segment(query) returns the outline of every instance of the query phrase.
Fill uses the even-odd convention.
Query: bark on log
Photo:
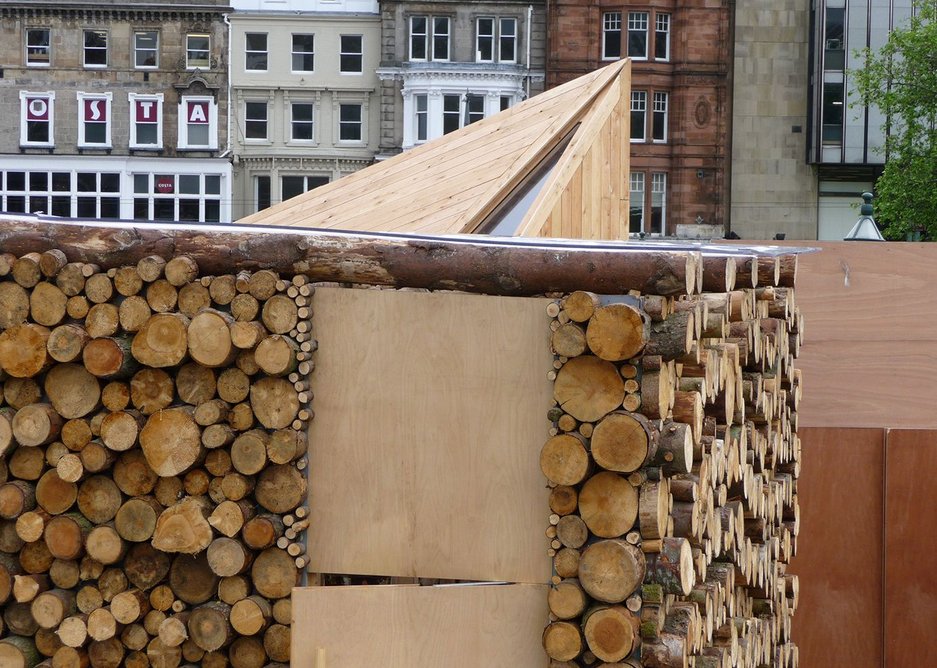
[[[687,596],[695,585],[696,579],[691,550],[689,542],[683,538],[662,538],[660,553],[648,555],[645,581],[660,585],[664,592]]]
[[[40,656],[33,639],[24,636],[12,635],[0,640],[0,665],[11,668],[32,668],[40,662]]]

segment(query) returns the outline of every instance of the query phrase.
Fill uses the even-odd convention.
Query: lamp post
[[[866,192],[862,194],[863,203],[860,208],[860,217],[853,227],[844,238],[845,241],[885,241],[878,228],[873,218],[872,193]]]

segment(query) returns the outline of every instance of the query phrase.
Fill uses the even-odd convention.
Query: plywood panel
[[[450,294],[319,288],[314,296],[315,334],[319,342],[312,382],[316,417],[310,428],[310,504],[313,530],[308,538],[312,570],[323,572],[548,583],[551,571],[543,530],[548,491],[537,460],[549,426],[545,416],[553,395],[545,373],[552,367],[546,300]]]
[[[370,666],[385,668],[441,667],[452,668],[542,668],[548,662],[540,643],[541,633],[548,622],[547,585],[486,585],[449,587],[382,586],[298,588],[293,591],[292,665],[313,668],[359,668]]]
[[[937,503],[937,488],[934,484],[933,473],[937,468],[937,430],[889,430],[887,437],[885,519],[885,664],[888,668],[937,665],[937,636],[933,629],[937,619],[937,515],[933,512]]]
[[[883,491],[884,487],[884,429],[801,429],[803,466],[798,485],[801,519],[797,553],[789,569],[800,577],[800,602],[793,624],[793,638],[800,648],[800,666],[847,666],[851,668],[880,668],[882,664]],[[894,666],[928,665],[911,662]]]

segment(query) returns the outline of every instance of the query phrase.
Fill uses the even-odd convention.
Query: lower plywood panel
[[[789,569],[801,579],[799,607],[793,621],[793,638],[800,648],[800,665],[809,668],[882,668],[882,620],[884,447],[884,429],[801,428],[803,470],[798,485],[801,515],[797,554]],[[910,662],[888,666],[922,666],[926,664]]]
[[[937,665],[937,567],[937,514],[933,511],[937,505],[937,486],[934,482],[934,473],[937,469],[937,430],[889,430],[887,435],[885,525],[885,655],[887,668]]]
[[[400,586],[315,587],[294,589],[292,599],[293,620],[291,665],[306,668],[430,668],[543,668],[548,661],[540,643],[541,634],[548,621],[547,585],[485,585],[429,587]]]

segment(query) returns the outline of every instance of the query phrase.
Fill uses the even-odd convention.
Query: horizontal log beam
[[[388,286],[454,290],[503,295],[529,295],[586,290],[601,294],[621,294],[631,290],[667,296],[697,292],[700,252],[624,242],[599,243],[534,239],[503,239],[481,236],[427,237],[285,228],[147,223],[110,223],[17,216],[0,216],[0,250],[18,255],[58,248],[64,250],[69,261],[93,263],[105,269],[133,264],[152,254],[167,258],[184,254],[194,259],[204,274],[229,274],[233,268],[303,274],[314,281],[332,281]],[[726,255],[747,254],[737,247],[719,247]]]

